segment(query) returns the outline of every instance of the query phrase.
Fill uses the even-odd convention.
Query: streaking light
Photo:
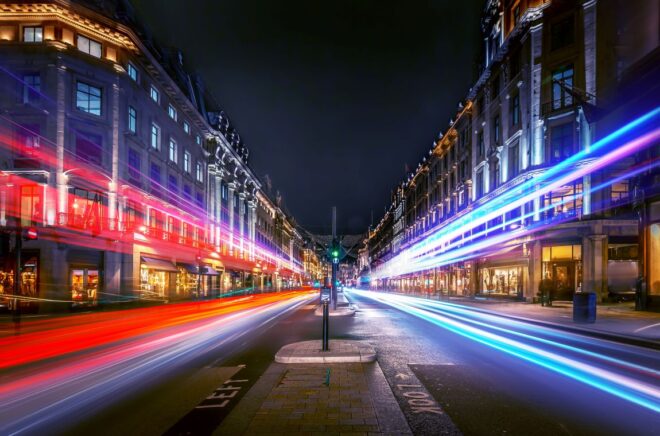
[[[428,301],[411,297],[351,289],[346,291],[375,300],[425,320],[438,326],[482,344],[530,362],[656,412],[660,414],[660,390],[658,386],[660,375],[657,370],[626,363],[626,367],[633,368],[649,376],[654,382],[653,384],[643,382],[602,367],[598,366],[533,345],[527,344],[503,335],[530,338],[509,327],[492,327],[493,315],[486,315],[480,312],[457,305],[446,306],[442,303]],[[596,358],[601,361],[620,364],[619,360],[593,352],[582,352],[578,349],[548,339],[532,338],[544,346]],[[508,318],[505,325],[513,323]],[[530,325],[526,330],[535,330]],[[487,330],[495,330],[497,333]]]

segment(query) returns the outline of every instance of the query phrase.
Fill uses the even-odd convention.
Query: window
[[[161,131],[160,127],[156,124],[152,122],[151,129],[151,146],[153,149],[160,150],[161,138]]]
[[[190,126],[188,122],[184,121],[183,124],[183,129],[186,134],[190,134]]]
[[[70,188],[69,195],[70,200],[69,203],[69,225],[80,228],[89,229],[99,232],[101,231],[104,207],[104,200],[102,196],[99,192],[85,190],[78,188]]]
[[[199,192],[197,192],[196,195],[196,205],[201,208],[203,208],[204,207],[203,194]]]
[[[629,198],[629,180],[622,180],[612,184],[610,189],[611,197],[611,202],[616,203],[623,202]]]
[[[40,147],[40,133],[41,129],[39,124],[22,124],[17,132],[18,139],[19,151],[15,165],[16,168],[24,168],[30,164],[34,164],[37,162],[30,162],[22,161],[19,159],[33,159],[38,157],[37,153]]]
[[[201,145],[201,139],[200,135],[196,135],[195,140],[195,141],[197,145]]]
[[[90,39],[81,35],[77,35],[77,46],[79,50],[95,57],[100,58],[102,54],[101,43]]]
[[[43,31],[42,27],[28,26],[23,28],[23,42],[43,42]]]
[[[137,131],[137,114],[136,109],[129,105],[128,110],[128,129],[131,133],[135,134]]]
[[[134,230],[140,223],[141,225],[142,218],[138,204],[132,200],[127,200],[125,212],[124,217],[126,230]]]
[[[519,94],[517,94],[511,98],[510,108],[511,122],[511,126],[515,126],[519,125],[520,121],[520,98]]]
[[[22,102],[25,104],[34,102],[38,101],[41,88],[40,87],[41,83],[39,74],[31,74],[23,76],[23,83]]]
[[[499,159],[495,159],[491,164],[490,173],[491,178],[490,179],[490,187],[489,192],[491,192],[497,188],[500,184],[500,164]]]
[[[558,109],[571,106],[573,102],[573,96],[567,91],[573,88],[573,66],[569,65],[552,72],[552,109]]]
[[[177,121],[177,111],[171,104],[169,105],[168,106],[168,114],[171,119],[175,121]]]
[[[186,200],[191,200],[192,198],[192,193],[191,186],[186,184],[186,185],[183,186],[183,195]]]
[[[82,82],[77,82],[76,101],[76,106],[78,110],[99,116],[101,115],[102,99],[102,89]]]
[[[84,161],[97,165],[102,165],[103,161],[103,152],[102,137],[98,135],[76,132],[75,139],[76,150],[75,151],[76,157]]]
[[[174,163],[177,163],[178,161],[177,144],[175,140],[171,138],[170,137],[169,144],[169,160]]]
[[[226,182],[222,180],[221,185],[221,199],[226,202],[228,198],[228,186]]]
[[[157,103],[161,102],[160,101],[160,94],[158,90],[152,85],[150,88],[150,96],[153,101]]]
[[[176,176],[171,174],[168,177],[168,187],[167,187],[170,194],[174,196],[178,195],[178,181]]]
[[[481,169],[477,172],[476,179],[476,184],[475,191],[476,197],[477,199],[482,197],[483,195],[484,185],[483,170]]]
[[[562,125],[553,127],[551,129],[551,161],[560,161],[570,157],[573,153],[573,123],[567,123]]]
[[[519,163],[520,159],[519,152],[519,144],[517,143],[509,148],[508,165],[508,179],[511,180],[519,174],[519,169],[520,165]]]
[[[479,158],[483,158],[485,155],[485,151],[484,136],[483,131],[478,132],[477,144],[478,150],[477,150]]]
[[[204,180],[203,169],[203,165],[201,162],[197,162],[196,167],[196,180],[199,182],[203,182]]]
[[[151,187],[152,191],[157,193],[160,192],[161,174],[161,170],[160,166],[154,163],[151,163],[150,170]]]
[[[551,50],[556,50],[571,45],[574,41],[574,17],[572,15],[556,23],[552,24],[551,29]]]
[[[131,63],[129,62],[127,65],[127,71],[128,75],[133,81],[138,82],[138,71],[136,67]]]
[[[501,132],[500,125],[500,116],[498,115],[493,118],[493,143],[497,145],[498,144],[500,143],[500,136]]]
[[[493,79],[492,84],[492,91],[491,100],[495,100],[499,95],[500,91],[500,80],[499,75]]]
[[[190,152],[186,151],[184,151],[184,155],[183,162],[184,171],[189,174],[191,173],[191,156]]]
[[[20,191],[21,198],[20,201],[21,224],[23,227],[34,226],[39,224],[43,215],[42,213],[41,192],[43,192],[42,186],[32,185],[21,186]]]
[[[141,175],[141,158],[139,152],[129,147],[128,152],[128,177],[134,180],[139,180]]]

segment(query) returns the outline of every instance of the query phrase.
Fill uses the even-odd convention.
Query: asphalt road
[[[377,349],[379,362],[415,434],[439,434],[438,419],[430,413],[415,413],[406,392],[414,388],[397,389],[400,384],[422,386],[415,391],[428,392],[462,433],[482,435],[491,434],[547,435],[566,434],[657,434],[660,424],[660,413],[602,390],[611,387],[603,381],[601,389],[566,375],[559,370],[569,371],[532,353],[534,347],[549,356],[558,355],[568,365],[573,362],[588,375],[596,374],[587,381],[597,384],[594,377],[602,373],[606,377],[626,377],[655,394],[659,393],[660,354],[655,351],[512,322],[507,318],[494,319],[469,308],[432,309],[428,307],[424,311],[394,302],[385,303],[372,298],[372,293],[353,293],[348,296],[359,306],[352,333],[356,338],[369,340]],[[521,350],[505,348],[514,341],[521,343]],[[497,342],[488,335],[502,336],[502,342]],[[656,406],[660,406],[656,397],[648,401]],[[469,328],[478,329],[484,333],[480,336]],[[440,319],[430,318],[433,313],[440,314]],[[474,324],[487,320],[486,326]]]
[[[647,388],[645,399],[653,404],[658,388],[658,352],[557,331],[491,318],[470,308],[424,306],[423,300],[404,301],[378,301],[370,294],[347,293],[358,308],[354,318],[331,318],[331,338],[368,340],[378,351],[378,362],[414,434],[535,434],[656,434],[660,424],[660,413],[634,402],[635,389]],[[65,384],[50,383],[42,392],[32,392],[3,405],[0,422],[9,418],[24,426],[5,427],[5,431],[23,427],[25,434],[76,434],[207,435],[212,433],[271,363],[275,352],[288,343],[320,338],[321,319],[313,314],[315,298],[294,305],[284,303],[268,311],[246,313],[217,326],[219,333],[189,349],[176,341],[164,349],[177,348],[179,352],[145,360],[128,359],[122,365],[67,379]],[[82,355],[0,374],[0,389],[27,376],[47,376],[86,356]],[[596,378],[602,375],[633,384],[623,394]],[[552,365],[533,352],[537,349],[551,357],[556,355],[566,360]],[[103,347],[102,360],[115,352],[114,347]],[[133,342],[124,341],[116,347],[124,353]],[[584,373],[568,373],[572,362]],[[196,341],[198,334],[182,341],[187,346]],[[30,410],[32,415],[16,416],[16,410]],[[134,372],[141,365],[158,365]],[[99,393],[91,388],[103,384]],[[148,349],[147,356],[159,352]]]

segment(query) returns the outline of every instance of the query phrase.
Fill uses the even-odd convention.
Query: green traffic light
[[[339,256],[339,252],[337,250],[333,250],[335,251],[332,251],[332,256],[336,258],[337,257]]]

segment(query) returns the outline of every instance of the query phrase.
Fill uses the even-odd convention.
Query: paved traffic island
[[[279,363],[363,363],[374,362],[376,359],[376,351],[370,344],[361,341],[339,340],[330,340],[328,343],[329,347],[329,351],[322,351],[322,340],[311,340],[289,344],[281,348],[275,356],[275,361]]]
[[[213,435],[245,435],[262,434],[279,435],[318,434],[339,435],[343,434],[384,435],[412,435],[411,431],[401,410],[377,362],[367,363],[300,364],[287,364],[273,363],[264,375],[246,395]]]

